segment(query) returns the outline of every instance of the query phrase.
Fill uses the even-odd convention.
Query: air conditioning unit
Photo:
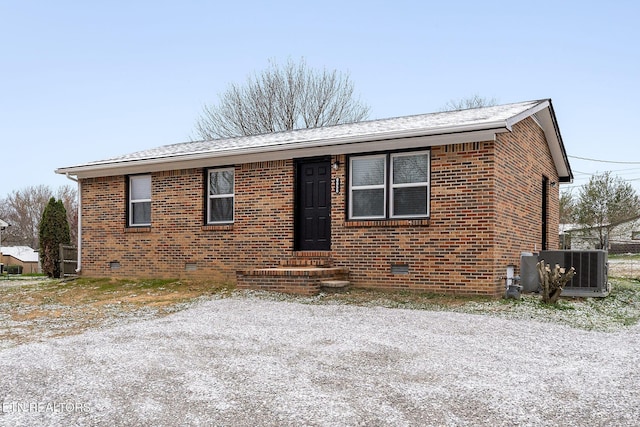
[[[544,260],[552,269],[557,264],[564,268],[568,269],[574,266],[576,273],[572,280],[566,284],[561,295],[564,296],[587,297],[606,297],[610,291],[610,285],[608,282],[608,261],[607,252],[603,250],[552,250],[548,251],[541,251],[538,255],[538,260]]]

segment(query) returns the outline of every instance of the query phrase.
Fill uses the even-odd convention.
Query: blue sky
[[[600,160],[596,162],[570,158],[575,177],[574,188],[587,182],[591,173],[609,170],[632,183],[640,193],[640,145],[637,134],[640,93],[640,2],[634,1],[593,2],[588,1],[484,2],[373,1],[353,2],[328,0],[321,2],[280,1],[267,2],[159,1],[0,1],[0,197],[27,186],[43,184],[55,187],[74,183],[54,173],[54,169],[191,139],[195,122],[205,104],[213,104],[230,83],[243,83],[248,76],[266,68],[270,59],[282,63],[304,57],[309,67],[341,70],[350,74],[360,98],[371,106],[371,119],[426,113],[441,109],[448,101],[478,95],[505,103],[545,98],[552,99],[568,155]]]

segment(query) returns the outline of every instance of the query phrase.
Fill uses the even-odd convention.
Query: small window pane
[[[382,156],[378,158],[353,159],[351,164],[352,168],[351,172],[352,176],[352,185],[355,186],[376,185],[380,185],[384,184],[384,166],[385,160]]]
[[[233,221],[233,197],[223,198],[216,198],[210,199],[209,212],[209,222],[228,222]]]
[[[230,194],[234,193],[234,170],[224,170],[222,171],[214,171],[210,172],[210,186],[209,190],[211,195]]]
[[[353,190],[352,195],[352,217],[379,217],[384,216],[384,189],[368,189],[366,190]]]
[[[427,213],[427,187],[406,187],[404,188],[395,188],[393,191],[393,216],[425,216]]]
[[[151,224],[151,202],[138,202],[136,203],[132,203],[132,215],[133,225]]]
[[[429,162],[426,153],[421,155],[417,155],[397,156],[393,158],[393,183],[397,184],[423,182],[428,182],[428,166]]]
[[[131,186],[131,200],[145,200],[151,199],[151,177],[149,174],[144,176],[135,176],[130,178]]]

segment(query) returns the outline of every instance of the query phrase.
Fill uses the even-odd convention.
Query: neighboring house
[[[0,247],[1,261],[4,271],[9,266],[15,265],[22,266],[22,274],[41,273],[41,270],[39,262],[39,256],[38,252],[27,246],[13,246],[11,247]]]
[[[611,253],[640,253],[640,217],[631,219],[620,224],[613,228],[610,233],[606,249]],[[560,232],[560,243],[562,249],[587,250],[596,249],[600,249],[600,240],[597,228],[591,228],[576,224],[560,224],[559,228]]]
[[[189,277],[236,282],[238,286],[307,293],[318,292],[320,279],[346,276],[353,286],[467,294],[499,295],[504,291],[506,268],[519,265],[520,253],[558,247],[559,183],[572,181],[573,177],[550,99],[459,111],[444,112],[218,140],[175,144],[56,170],[78,180],[80,199],[79,268],[83,276],[152,277]]]

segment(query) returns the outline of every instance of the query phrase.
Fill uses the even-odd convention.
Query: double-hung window
[[[385,218],[387,193],[386,184],[386,173],[387,157],[384,155],[374,155],[370,156],[350,157],[350,193],[349,218]]]
[[[136,175],[129,177],[129,226],[151,226],[151,175]]]
[[[430,151],[421,151],[419,152],[410,152],[390,153],[351,157],[349,163],[349,200],[348,213],[349,219],[423,218],[428,216],[429,201]]]
[[[225,168],[223,169],[212,169],[208,171],[208,184],[207,193],[208,197],[207,204],[207,224],[232,223],[234,219],[234,168]]]

